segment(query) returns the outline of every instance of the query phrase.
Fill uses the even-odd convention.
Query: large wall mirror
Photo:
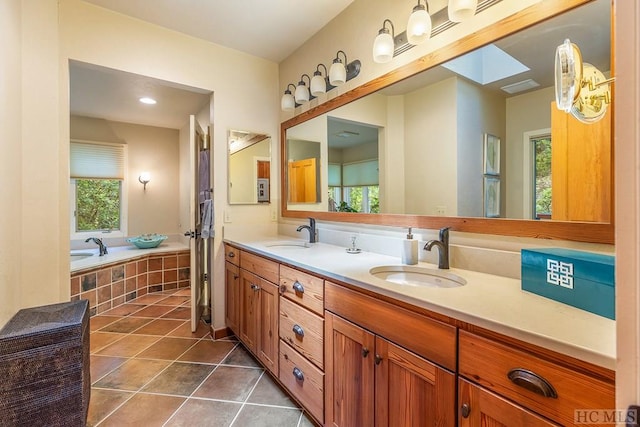
[[[554,2],[533,6],[501,22],[437,52],[325,103],[282,124],[283,165],[293,139],[315,140],[321,151],[316,179],[320,184],[320,199],[307,205],[291,202],[288,171],[283,168],[283,213],[285,217],[313,216],[328,220],[436,228],[447,224],[459,231],[613,243],[612,157],[613,121],[611,112],[595,125],[581,123],[554,107],[554,60],[556,47],[568,38],[581,48],[583,60],[611,74],[611,4],[609,0]],[[462,50],[464,46],[474,46],[473,50]]]
[[[238,130],[230,130],[228,134],[228,172],[229,176],[228,183],[228,204],[248,204],[269,203],[271,199],[270,185],[271,181],[271,136],[264,134]]]

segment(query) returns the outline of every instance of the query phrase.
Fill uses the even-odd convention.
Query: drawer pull
[[[303,328],[296,324],[295,324],[292,329],[293,331],[298,337],[303,338],[304,336],[304,332]]]
[[[507,376],[513,383],[528,390],[545,397],[554,398],[558,397],[557,393],[551,384],[547,380],[535,373],[525,369],[519,368],[514,368],[509,371]]]
[[[294,377],[299,381],[304,381],[304,377],[303,373],[299,368],[295,367],[294,366],[293,373]]]
[[[296,292],[304,294],[304,288],[302,284],[296,280],[293,285],[293,288]]]
[[[381,361],[382,363],[383,357],[378,354],[376,354],[374,360],[376,365],[380,365]]]
[[[282,285],[279,287],[279,291],[280,295],[284,295],[286,293],[286,289],[287,289],[286,285]]]
[[[229,252],[228,255],[229,258],[233,258],[235,257],[235,253],[233,252]]]
[[[463,418],[468,418],[470,414],[471,410],[469,404],[465,403],[461,406],[461,414]]]
[[[250,286],[253,291],[257,291],[261,289],[260,288],[259,286],[255,284],[251,284],[251,286]]]
[[[366,358],[368,356],[369,352],[370,352],[368,348],[364,347],[362,350],[362,354],[363,358]]]

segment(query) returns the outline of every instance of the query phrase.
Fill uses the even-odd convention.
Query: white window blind
[[[98,143],[88,142],[71,141],[70,150],[70,178],[100,179],[124,179],[125,157],[125,146],[121,144]]]
[[[346,164],[343,165],[343,186],[347,187],[364,186],[374,186],[379,184],[378,159],[374,160],[371,160],[354,163]]]
[[[336,164],[328,163],[328,187],[334,187],[341,186],[342,176],[341,178],[342,169],[340,164]]]

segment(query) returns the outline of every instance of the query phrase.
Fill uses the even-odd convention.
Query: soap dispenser
[[[408,233],[405,240],[403,240],[402,255],[402,263],[409,265],[414,265],[418,263],[418,241],[413,238],[412,229],[411,226],[408,230]]]

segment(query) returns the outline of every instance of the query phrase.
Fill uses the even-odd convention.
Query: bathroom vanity
[[[352,426],[383,425],[408,425],[477,426],[484,425],[535,426],[574,425],[578,411],[605,410],[615,408],[615,322],[521,290],[519,280],[451,268],[451,273],[464,279],[467,284],[453,288],[423,287],[397,284],[370,274],[372,268],[400,263],[398,258],[366,252],[346,255],[345,248],[321,243],[311,245],[298,241],[269,240],[261,241],[225,240],[227,279],[227,325],[320,425]],[[437,270],[432,264],[420,263],[419,267]]]

